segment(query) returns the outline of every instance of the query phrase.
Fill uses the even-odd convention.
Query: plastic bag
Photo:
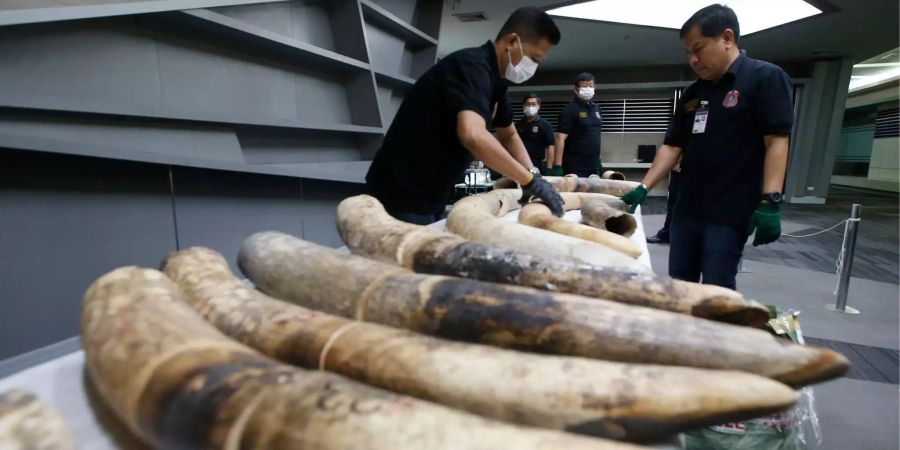
[[[681,435],[681,446],[687,450],[806,450],[811,442],[821,443],[821,431],[816,413],[813,387],[807,387],[800,390],[797,404],[791,409],[770,416],[698,429]],[[768,326],[772,333],[803,345],[805,344],[799,321],[800,312],[795,310],[783,311],[770,305],[770,319]]]

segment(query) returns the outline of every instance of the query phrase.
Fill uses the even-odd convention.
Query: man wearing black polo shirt
[[[595,94],[595,79],[591,73],[580,73],[576,79],[574,86],[574,97],[560,112],[557,127],[555,165],[561,167],[563,173],[559,173],[559,167],[555,167],[554,174],[576,174],[580,177],[587,177],[600,172],[601,131],[602,121],[600,107],[592,101]]]
[[[643,201],[648,190],[665,176],[683,153],[681,191],[674,209],[670,232],[669,274],[675,278],[712,284],[734,289],[738,265],[747,236],[755,229],[754,246],[774,242],[781,234],[779,206],[787,162],[789,139],[793,122],[792,85],[789,76],[776,65],[742,56],[738,47],[739,31],[737,17],[729,7],[712,5],[695,13],[681,28],[681,37],[691,66],[700,78],[686,89],[677,103],[675,113],[664,142],[640,187],[622,197],[633,208]]]
[[[454,182],[461,177],[474,157],[523,186],[522,203],[536,197],[547,204],[555,214],[562,216],[562,198],[548,183],[541,179],[538,169],[534,167],[514,126],[506,92],[507,82],[522,83],[531,77],[552,46],[560,41],[560,33],[550,16],[538,8],[524,7],[515,11],[506,22],[493,42],[489,41],[480,47],[461,50],[448,55],[424,74],[408,92],[387,133],[381,148],[375,157],[366,178],[369,192],[383,203],[387,211],[398,219],[419,224],[431,223],[442,218]],[[494,124],[497,138],[488,131],[488,124]]]
[[[538,95],[533,93],[527,95],[523,100],[523,117],[516,125],[517,131],[528,153],[533,165],[551,169],[553,164],[554,136],[552,125],[546,120],[539,116],[541,100]]]

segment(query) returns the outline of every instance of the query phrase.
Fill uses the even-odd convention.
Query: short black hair
[[[578,74],[574,82],[574,85],[577,86],[582,82],[595,82],[595,80],[594,76],[590,73],[586,72],[581,72],[583,73]]]
[[[740,33],[738,20],[734,11],[730,7],[719,4],[714,4],[703,8],[694,13],[684,24],[680,31],[680,38],[682,38],[695,26],[699,26],[701,35],[705,37],[717,37],[727,29],[731,29],[734,33],[735,37],[735,42],[739,41]]]
[[[522,104],[523,104],[527,101],[532,98],[536,99],[538,104],[540,105],[541,103],[541,98],[535,93],[528,93],[522,100]]]
[[[522,41],[527,41],[533,43],[541,38],[545,38],[553,45],[557,45],[561,38],[560,32],[553,20],[546,12],[539,8],[535,7],[521,7],[511,14],[500,30],[496,38],[497,42],[503,37],[511,33],[517,33]]]

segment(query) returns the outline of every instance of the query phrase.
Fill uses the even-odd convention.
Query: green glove
[[[562,166],[560,165],[555,165],[550,169],[548,169],[546,175],[549,176],[562,176],[564,175]]]
[[[778,205],[766,202],[762,202],[758,207],[753,214],[750,221],[748,229],[748,236],[755,230],[756,232],[752,246],[756,246],[768,244],[777,240],[781,234],[781,213]]]
[[[646,187],[643,184],[621,197],[621,200],[627,204],[630,205],[629,212],[633,214],[638,206],[645,200],[648,192]]]

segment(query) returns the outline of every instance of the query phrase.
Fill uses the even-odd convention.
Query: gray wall
[[[96,277],[124,264],[157,267],[168,251],[197,245],[210,247],[224,254],[232,264],[243,239],[260,230],[281,230],[330,247],[342,246],[333,222],[338,201],[363,192],[362,178],[391,118],[414,79],[435,61],[441,2],[433,0],[302,0],[271,2],[222,0],[205,2],[212,9],[166,10],[186,2],[168,1],[121,16],[123,5],[83,7],[63,22],[60,9],[36,9],[27,17],[0,9],[0,24],[19,23],[0,27],[0,190],[0,361],[78,335],[81,297]]]
[[[361,193],[364,186],[357,184],[188,168],[6,149],[0,152],[0,336],[0,360],[77,335],[82,295],[93,280],[116,267],[131,265],[156,268],[169,251],[192,246],[206,246],[223,253],[236,272],[235,257],[244,238],[257,231],[280,230],[333,248],[342,245],[334,226],[335,207],[341,199]]]
[[[155,267],[167,251],[175,248],[175,229],[173,225],[166,168],[150,168],[133,164],[98,160],[88,163],[54,155],[4,150],[0,154],[0,292],[0,360],[76,335],[78,331],[81,297],[91,281],[104,272],[119,266],[132,264]]]

